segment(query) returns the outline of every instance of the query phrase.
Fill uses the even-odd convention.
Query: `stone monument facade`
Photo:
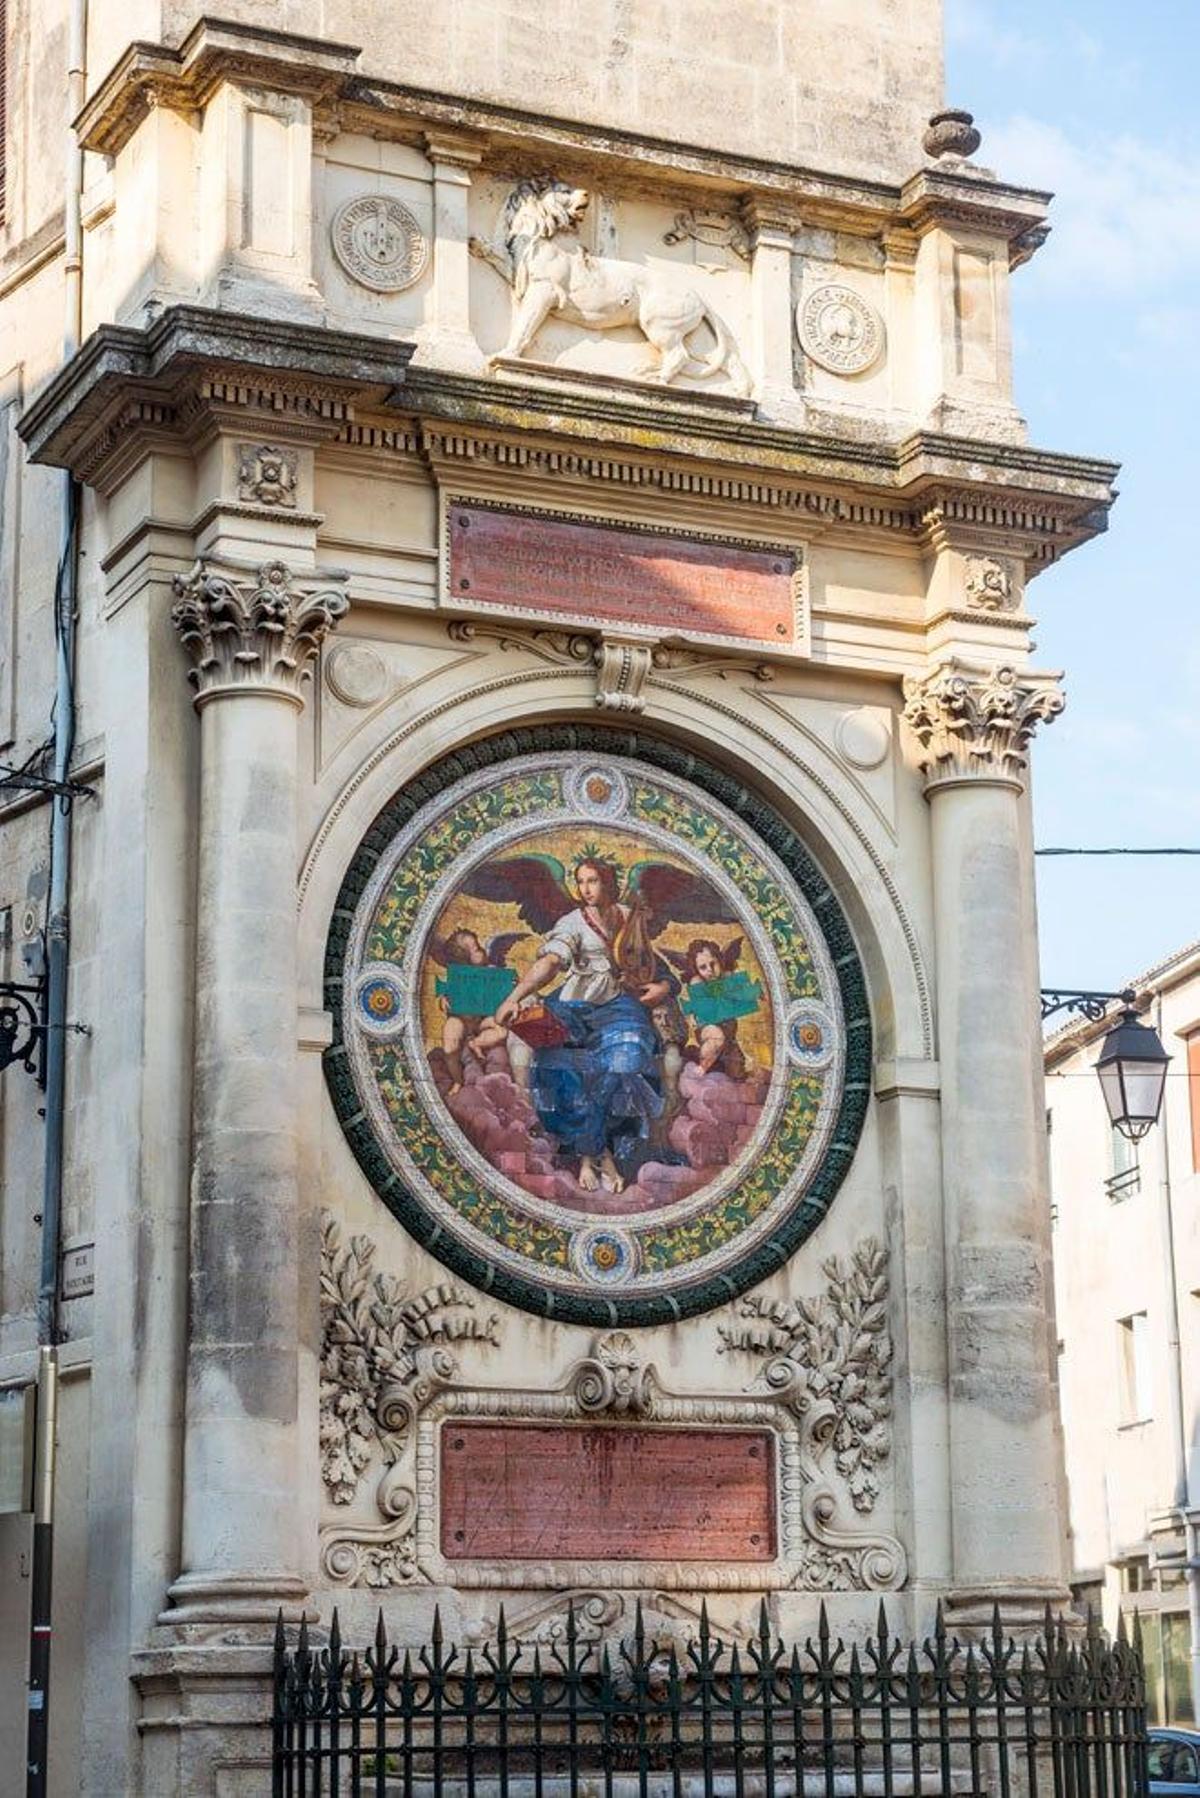
[[[811,1629],[821,1600],[847,1635],[887,1608],[895,1628],[1031,1623],[1068,1599],[1052,1350],[1028,773],[1031,740],[1063,706],[1056,677],[1031,665],[1029,581],[1104,525],[1115,468],[1031,447],[1011,390],[1008,281],[1044,238],[1046,201],[979,166],[969,118],[942,112],[939,5],[596,5],[291,7],[285,31],[249,4],[225,22],[155,6],[138,24],[91,0],[72,250],[56,244],[51,169],[9,193],[0,320],[6,383],[0,606],[0,720],[12,765],[34,758],[51,712],[57,496],[70,475],[77,615],[70,991],[63,1251],[92,1250],[94,1288],[56,1303],[64,1386],[54,1718],[57,1790],[235,1796],[263,1791],[275,1619],[366,1640],[381,1606],[394,1641],[485,1638],[501,1607],[518,1637],[553,1631],[572,1602],[594,1632],[620,1634],[637,1603],[736,1632],[762,1602],[788,1638]],[[42,1139],[35,1083],[11,1068],[0,1123],[5,1191],[0,1380],[19,1384],[32,1366]],[[44,929],[46,807],[29,795],[0,805],[0,898],[15,953]],[[55,311],[79,264],[80,346],[62,360]],[[57,125],[46,98],[10,108],[10,131]]]

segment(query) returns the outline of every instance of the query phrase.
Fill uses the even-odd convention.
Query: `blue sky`
[[[1110,456],[1124,464],[1108,534],[1038,577],[1030,589],[1039,666],[1065,670],[1068,711],[1039,737],[1034,760],[1038,844],[1200,844],[1200,153],[1196,100],[1200,69],[1200,0],[947,0],[947,102],[973,111],[985,141],[976,159],[1006,179],[1055,191],[1051,238],[1013,282],[1017,399],[1040,447]],[[1039,860],[1043,984],[1113,987],[1200,935],[1200,862],[1196,859]]]

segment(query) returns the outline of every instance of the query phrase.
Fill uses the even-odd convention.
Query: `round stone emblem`
[[[865,987],[852,938],[834,896],[803,846],[777,814],[690,754],[575,727],[543,732],[537,751],[513,757],[511,740],[478,745],[400,794],[376,821],[348,873],[331,931],[326,975],[336,1026],[325,1068],[333,1102],[364,1173],[405,1228],[457,1273],[509,1302],[562,1321],[595,1324],[663,1323],[722,1304],[773,1272],[820,1222],[850,1162],[865,1110],[871,1042]]]
[[[880,313],[856,291],[843,285],[827,284],[814,289],[797,307],[797,328],[801,345],[807,355],[822,368],[837,374],[852,375],[864,372],[876,362],[884,347],[884,325]]]
[[[424,273],[429,257],[429,243],[412,213],[396,198],[366,194],[344,204],[334,218],[331,233],[333,251],[344,270],[357,282],[377,292],[396,292],[411,286]]]

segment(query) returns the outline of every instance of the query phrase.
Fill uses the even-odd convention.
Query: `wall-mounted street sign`
[[[35,1408],[35,1388],[33,1384],[0,1389],[0,1515],[29,1512],[32,1508]]]
[[[61,1296],[64,1301],[92,1295],[94,1289],[94,1243],[90,1240],[66,1244],[61,1257]]]

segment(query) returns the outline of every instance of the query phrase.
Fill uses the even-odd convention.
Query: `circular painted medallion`
[[[862,374],[876,362],[884,346],[884,324],[879,312],[855,290],[838,284],[826,284],[812,290],[797,307],[797,329],[802,348],[813,361],[830,372],[846,375]]]
[[[355,281],[378,292],[397,292],[414,284],[424,272],[429,258],[429,242],[410,210],[395,198],[377,195],[363,195],[344,204],[335,215],[331,229],[332,246],[339,263]]]
[[[862,972],[842,912],[811,858],[780,817],[724,775],[665,745],[578,729],[540,733],[537,753],[512,755],[512,739],[474,746],[410,786],[379,817],[349,872],[331,929],[326,979],[336,1032],[325,1062],[330,1090],[353,1150],[381,1197],[416,1237],[456,1272],[513,1303],[569,1322],[661,1323],[725,1302],[777,1268],[822,1218],[851,1159],[865,1110],[871,1035]]]

